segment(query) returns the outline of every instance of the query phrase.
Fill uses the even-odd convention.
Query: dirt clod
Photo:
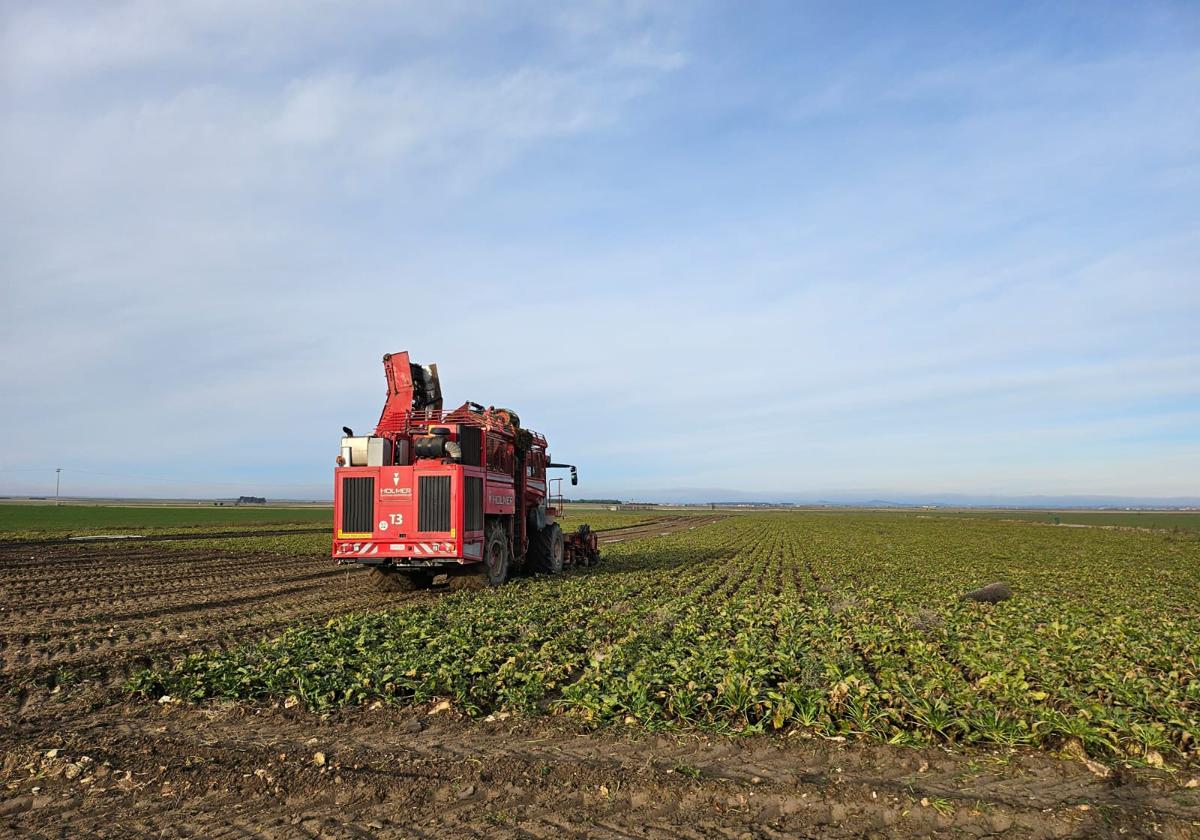
[[[1010,587],[1002,582],[995,582],[968,592],[963,595],[963,599],[984,603],[996,603],[1010,599],[1013,593]]]
[[[33,801],[31,796],[20,796],[5,800],[0,803],[0,816],[6,816],[21,813],[32,808]]]

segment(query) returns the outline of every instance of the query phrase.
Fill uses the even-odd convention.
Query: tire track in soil
[[[649,523],[625,527],[596,531],[600,545],[640,538],[667,535],[680,531],[688,530],[717,522],[727,517],[727,513],[713,515],[697,515],[669,517]]]
[[[197,605],[216,604],[211,595],[215,585],[222,584],[228,589],[240,583],[239,591],[250,593],[257,589],[276,591],[286,586],[316,580],[326,580],[348,572],[336,568],[294,573],[290,569],[282,573],[259,573],[251,575],[203,575],[184,585],[155,585],[151,583],[130,587],[118,586],[100,587],[94,592],[77,597],[63,597],[60,602],[44,599],[33,600],[21,599],[19,594],[6,597],[20,605],[12,609],[12,616],[27,622],[52,622],[60,629],[87,623],[100,616],[107,622],[133,621],[151,616],[145,601],[147,595],[182,602],[186,599]],[[89,614],[85,608],[95,608],[100,611]],[[13,634],[0,632],[0,639]]]
[[[101,545],[123,545],[145,543],[252,537],[285,536],[318,533],[331,533],[329,526],[277,529],[248,530],[244,529],[209,532],[182,532],[108,537],[93,535],[82,535],[53,538],[43,538],[27,540],[0,540],[0,551],[15,548],[39,548],[51,546],[66,545],[96,546]]]

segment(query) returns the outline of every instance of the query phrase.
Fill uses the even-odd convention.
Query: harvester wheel
[[[484,551],[483,570],[488,586],[500,586],[507,580],[509,569],[509,546],[507,533],[501,523],[495,522],[490,530]]]
[[[547,574],[557,574],[563,571],[565,551],[563,535],[559,524],[553,524],[531,535],[530,544],[530,552],[536,571]]]
[[[370,570],[370,580],[377,590],[384,593],[411,592],[430,588],[432,584],[432,576],[424,572],[405,573],[394,569],[384,569],[376,567]]]

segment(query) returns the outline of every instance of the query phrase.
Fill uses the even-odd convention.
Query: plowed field
[[[843,623],[878,606],[877,582],[814,520],[813,545],[797,554],[788,531],[681,516],[603,534],[610,555],[603,566],[554,581],[526,581],[505,592],[450,595],[456,603],[504,610],[524,586],[535,600],[578,606],[580,587],[590,586],[607,606],[578,617],[624,628],[625,659],[584,657],[585,677],[602,689],[622,669],[632,674],[626,694],[592,696],[586,680],[575,679],[572,690],[615,723],[594,730],[570,715],[512,714],[500,700],[471,720],[457,703],[392,704],[367,701],[316,714],[282,696],[245,703],[225,699],[198,704],[131,699],[122,684],[147,665],[163,666],[188,651],[230,651],[294,626],[316,628],[341,615],[393,607],[417,620],[452,602],[443,592],[381,596],[367,585],[363,571],[332,565],[317,537],[0,547],[0,601],[5,617],[0,643],[4,704],[0,727],[0,834],[25,837],[415,837],[478,836],[576,837],[1015,836],[1193,836],[1200,824],[1200,796],[1185,784],[1197,771],[1186,762],[1169,773],[1138,762],[1063,760],[1049,752],[993,744],[898,747],[788,725],[777,734],[726,736],[704,723],[704,713],[723,721],[724,705],[696,709],[699,731],[686,725],[655,733],[675,713],[651,701],[633,722],[621,722],[639,695],[632,679],[646,663],[684,668],[699,649],[680,619],[704,615],[719,623],[741,604],[820,595]],[[1036,532],[1068,556],[1084,534],[1008,523],[971,523],[1001,554]],[[1092,536],[1151,558],[1158,551],[1155,535],[1101,533]],[[952,554],[932,602],[948,604],[971,550]],[[771,651],[778,624],[729,635],[729,651],[752,636]],[[872,520],[870,544],[897,553],[899,534]],[[1077,605],[1091,579],[1067,598]],[[1051,603],[1031,594],[1034,609]]]

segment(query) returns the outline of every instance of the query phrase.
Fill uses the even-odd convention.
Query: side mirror
[[[576,469],[573,466],[571,469],[571,483],[573,486],[578,484],[578,477]]]

